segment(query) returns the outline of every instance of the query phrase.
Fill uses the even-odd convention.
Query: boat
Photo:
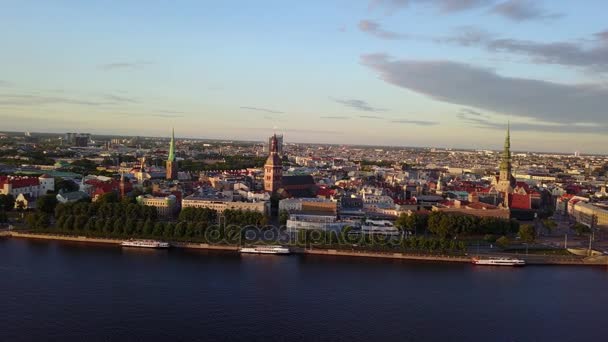
[[[170,246],[168,242],[164,242],[153,240],[141,240],[129,239],[131,240],[126,240],[121,242],[121,246],[126,247],[152,248],[160,249],[165,248],[169,248]]]
[[[239,250],[240,253],[253,254],[277,254],[281,255],[290,254],[290,250],[288,247],[284,247],[279,245],[257,245],[259,246],[241,247]]]
[[[478,265],[501,266],[521,266],[525,265],[525,260],[515,258],[505,257],[492,257],[488,258],[473,258],[471,263]]]

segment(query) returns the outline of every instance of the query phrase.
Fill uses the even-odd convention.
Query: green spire
[[[168,161],[175,161],[175,145],[174,132],[174,128],[172,131],[172,137],[171,137],[169,153],[168,157]]]

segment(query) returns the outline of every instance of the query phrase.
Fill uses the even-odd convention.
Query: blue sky
[[[0,66],[0,117],[5,118],[3,129],[51,132],[80,131],[115,134],[168,135],[174,125],[177,136],[261,140],[275,130],[284,133],[287,141],[485,148],[500,148],[508,119],[512,122],[513,149],[570,152],[605,153],[608,97],[608,24],[605,19],[608,7],[606,1],[449,0],[224,1],[158,1],[0,0]]]

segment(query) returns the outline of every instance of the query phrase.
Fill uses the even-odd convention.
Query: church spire
[[[175,161],[175,144],[174,133],[174,129],[173,127],[172,133],[172,137],[171,137],[169,153],[168,157],[168,161]]]
[[[507,171],[511,172],[511,162],[510,141],[510,123],[508,123],[507,131],[504,145],[504,149],[502,154],[502,158],[500,166],[500,170]]]

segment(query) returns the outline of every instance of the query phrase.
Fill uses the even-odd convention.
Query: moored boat
[[[240,253],[259,254],[277,254],[281,255],[290,254],[290,248],[278,245],[257,245],[259,246],[241,247],[239,250]]]
[[[508,257],[491,257],[489,258],[473,258],[472,263],[477,265],[500,266],[521,266],[525,265],[525,260],[521,259],[514,258]]]
[[[126,247],[152,248],[160,249],[164,248],[168,248],[170,247],[169,243],[153,240],[149,240],[132,239],[128,240],[122,241],[121,246]]]

